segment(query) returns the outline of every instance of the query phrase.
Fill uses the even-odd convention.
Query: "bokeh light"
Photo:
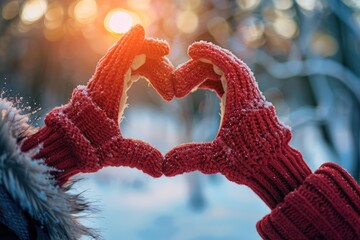
[[[319,32],[317,32],[313,37],[311,43],[311,51],[320,56],[327,57],[334,55],[337,51],[338,49],[338,45],[335,39],[331,36],[327,34]]]
[[[359,9],[360,11],[360,1],[358,0],[343,0],[344,3],[350,7],[357,9]]]
[[[317,3],[316,0],[296,0],[296,2],[299,6],[305,10],[310,11],[314,10],[316,6]]]
[[[214,17],[207,23],[207,27],[209,32],[216,41],[220,43],[226,43],[227,40],[231,32],[231,29],[226,19],[219,17]]]
[[[125,33],[126,32],[134,25],[138,23],[140,23],[140,19],[136,14],[125,9],[117,8],[119,9],[114,9],[109,12],[106,16],[104,20],[104,25],[107,30],[112,33],[121,34]]]
[[[140,0],[142,1],[136,0],[127,0],[127,4],[133,9],[144,10],[148,9],[151,2],[151,0]]]
[[[241,9],[246,10],[252,10],[254,9],[259,5],[260,1],[261,0],[237,0],[237,3]]]
[[[197,29],[199,22],[198,16],[192,11],[182,11],[178,13],[176,20],[176,24],[179,30],[184,33],[192,33]]]
[[[19,11],[19,5],[18,1],[14,0],[15,1],[11,1],[5,4],[2,10],[2,15],[3,19],[8,20],[10,20],[16,17]]]
[[[26,24],[30,24],[35,22],[41,18],[45,13],[47,10],[48,4],[46,0],[31,0],[24,3],[21,13],[21,15],[20,16],[22,21]]]
[[[180,8],[183,10],[195,10],[202,6],[203,2],[202,0],[182,0],[184,1],[180,1]]]
[[[264,23],[258,19],[253,17],[252,17],[245,20],[244,23],[240,29],[240,35],[245,43],[250,47],[254,47],[255,48],[261,46],[264,42],[263,36],[265,28]]]
[[[293,0],[273,0],[274,5],[277,9],[282,10],[286,10],[292,7],[293,5]]]
[[[77,2],[74,8],[74,15],[77,21],[84,24],[89,23],[96,18],[97,12],[97,4],[95,0],[81,0]]]
[[[274,23],[274,30],[281,36],[285,38],[292,38],[296,35],[297,31],[297,26],[294,20],[290,18],[282,17],[280,17],[276,19]]]
[[[195,41],[204,40],[228,49],[248,64],[266,98],[274,104],[281,120],[291,126],[294,133],[291,144],[303,152],[305,160],[314,166],[324,160],[344,164],[352,175],[360,180],[360,153],[356,146],[360,146],[359,130],[360,106],[360,0],[180,0],[176,1],[156,0],[124,0],[120,1],[80,0],[5,0],[0,3],[0,85],[6,81],[5,89],[13,89],[15,94],[29,96],[45,110],[38,113],[43,117],[52,108],[68,101],[75,86],[86,84],[93,73],[98,61],[117,40],[135,24],[139,23],[144,27],[146,36],[167,40],[171,49],[168,57],[176,67],[189,59],[187,47]],[[104,239],[118,239],[120,235],[133,239],[258,239],[255,224],[269,210],[265,205],[261,208],[258,197],[250,195],[235,184],[231,185],[217,175],[184,175],[169,179],[155,179],[156,183],[147,177],[139,179],[133,172],[124,174],[125,168],[115,168],[108,172],[85,175],[91,179],[90,189],[96,189],[96,194],[102,197],[100,203],[105,209],[90,227],[103,228]],[[219,99],[211,92],[202,90],[194,92],[184,99],[175,99],[167,104],[143,81],[139,81],[128,91],[130,107],[125,112],[122,128],[124,137],[146,140],[164,153],[175,145],[191,141],[211,141],[218,131],[219,123]],[[163,181],[175,192],[180,182],[182,195],[181,199],[173,197],[170,192],[160,188],[158,180]],[[122,224],[124,212],[126,216],[132,216],[132,220]],[[157,199],[160,195],[169,201],[167,206]],[[344,141],[345,134],[353,139]],[[152,204],[162,207],[146,208]],[[112,204],[120,199],[122,204]],[[127,182],[133,178],[134,183]]]
[[[62,6],[59,2],[53,2],[53,3],[49,5],[48,10],[45,15],[44,22],[45,27],[49,29],[55,29],[61,26],[63,22],[64,16],[64,10]]]

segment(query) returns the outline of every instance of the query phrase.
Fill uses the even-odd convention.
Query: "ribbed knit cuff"
[[[97,147],[109,141],[119,130],[116,123],[107,118],[106,114],[95,104],[87,94],[87,88],[78,87],[74,92],[71,100],[67,105],[53,109],[45,118],[45,127],[41,129],[36,133],[25,140],[22,146],[22,151],[39,148],[39,152],[33,157],[38,159],[43,158],[48,166],[52,167],[58,170],[53,172],[53,174],[59,183],[64,183],[68,178],[77,173],[82,172],[92,172],[97,170],[102,167],[98,165],[101,163],[96,151]]]
[[[277,204],[281,203],[286,195],[294,190],[301,185],[307,176],[311,174],[311,171],[303,159],[301,153],[287,145],[277,149],[273,154],[273,158],[257,173],[246,179],[244,183],[252,189],[271,209],[275,208]]]
[[[64,184],[68,178],[80,172],[84,164],[94,164],[97,166],[88,166],[91,168],[98,169],[97,165],[98,161],[95,150],[85,138],[81,134],[79,130],[73,127],[71,133],[67,133],[65,129],[61,126],[53,126],[46,126],[33,135],[26,139],[21,147],[25,152],[31,149],[38,149],[38,153],[32,157],[35,159],[44,159],[46,165],[54,168],[54,171],[51,172],[52,174],[60,185]],[[69,121],[68,125],[72,125]]]
[[[302,185],[285,197],[284,202],[279,204],[271,213],[258,222],[257,229],[262,238],[267,239],[360,239],[360,190],[359,186],[356,182],[347,172],[337,165],[332,163],[326,163],[319,168],[316,172],[307,177]]]
[[[242,110],[243,115],[240,122],[242,131],[239,139],[239,144],[241,148],[240,157],[245,159],[242,160],[241,173],[244,177],[240,183],[249,186],[271,209],[281,202],[288,193],[291,192],[301,185],[306,177],[311,174],[311,171],[303,159],[301,153],[289,146],[289,142],[291,138],[291,132],[289,128],[280,122],[276,114],[274,106],[271,105],[264,108],[250,111]],[[235,121],[232,125],[236,125]],[[240,161],[236,159],[232,161]]]
[[[69,103],[65,106],[59,108],[55,108],[50,114],[56,115],[51,119],[55,119],[63,116],[67,119],[75,126],[76,126],[88,141],[96,148],[104,144],[108,141],[111,141],[112,137],[120,135],[118,123],[111,119],[107,116],[105,111],[100,108],[93,100],[90,96],[89,89],[84,86],[78,86],[73,92],[72,97]],[[50,116],[45,119],[50,120]]]

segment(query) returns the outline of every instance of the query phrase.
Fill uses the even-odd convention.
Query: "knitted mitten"
[[[214,141],[206,143],[185,144],[174,149],[166,155],[163,170],[165,175],[171,176],[185,172],[199,170],[205,173],[222,173],[230,180],[240,184],[246,184],[258,194],[273,211],[257,223],[257,230],[263,239],[360,239],[360,188],[356,181],[343,169],[334,163],[326,163],[312,174],[303,160],[301,154],[288,145],[291,135],[290,130],[279,122],[273,106],[267,102],[260,92],[252,74],[246,65],[229,52],[209,43],[200,42],[192,45],[189,50],[190,60],[174,72],[175,96],[180,97],[185,96],[196,86],[213,90],[222,98],[222,120],[218,134]]]
[[[213,142],[184,144],[173,149],[166,155],[163,169],[163,173],[168,176],[172,176],[186,172],[197,170],[207,174],[214,173],[222,173],[230,180],[240,184],[246,184],[256,192],[265,202],[269,207],[274,208],[290,192],[297,188],[311,172],[303,160],[300,153],[288,145],[291,135],[290,130],[279,121],[276,115],[274,106],[266,100],[259,90],[251,71],[244,63],[228,51],[209,43],[203,42],[198,42],[191,45],[188,53],[192,59],[181,66],[174,72],[175,78],[175,96],[179,97],[186,96],[194,87],[209,88],[215,90],[222,99],[222,118],[219,131]]]
[[[65,183],[68,178],[79,172],[94,172],[105,166],[126,166],[135,167],[154,177],[162,176],[161,169],[163,158],[162,154],[148,144],[138,140],[126,139],[122,137],[119,127],[119,122],[126,104],[126,92],[133,82],[141,76],[145,76],[164,99],[169,100],[174,96],[172,83],[168,79],[174,68],[164,56],[170,51],[167,43],[158,40],[145,38],[143,28],[138,25],[133,28],[118,41],[99,62],[94,74],[86,86],[78,86],[74,91],[69,103],[63,106],[55,108],[46,115],[45,126],[36,133],[25,140],[22,145],[22,151],[39,148],[38,153],[33,157],[37,159],[43,158],[46,164],[59,170],[53,173],[59,184]]]

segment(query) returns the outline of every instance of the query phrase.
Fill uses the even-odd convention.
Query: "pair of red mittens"
[[[310,171],[299,152],[289,146],[291,131],[278,120],[274,108],[262,95],[249,68],[230,52],[212,44],[204,42],[198,42],[191,45],[189,49],[190,60],[175,70],[171,64],[164,56],[169,53],[169,46],[163,41],[145,38],[143,27],[136,26],[121,38],[98,63],[95,73],[87,85],[76,88],[69,103],[54,109],[45,117],[45,127],[23,141],[22,150],[39,149],[34,158],[43,158],[46,164],[60,170],[53,173],[59,184],[64,184],[69,177],[80,172],[94,172],[106,166],[126,166],[135,167],[154,177],[158,177],[162,175],[171,176],[197,170],[206,174],[221,173],[231,181],[248,186],[256,192],[273,211],[256,225],[260,234],[264,239],[356,239],[360,234],[360,190],[355,180],[339,166],[329,163],[324,165],[314,173]],[[139,76],[145,76],[165,100],[185,96],[196,87],[214,90],[222,100],[222,119],[217,137],[211,142],[183,144],[173,149],[164,156],[156,149],[141,141],[123,138],[119,128],[119,123],[126,101],[126,91]]]

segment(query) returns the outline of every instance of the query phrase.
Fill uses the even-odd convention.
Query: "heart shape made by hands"
[[[266,100],[260,91],[253,75],[248,66],[229,51],[210,43],[201,41],[193,43],[187,51],[191,59],[177,68],[170,74],[162,74],[163,79],[156,80],[172,84],[173,88],[167,88],[168,92],[157,90],[166,101],[164,94],[168,96],[183,97],[198,88],[208,89],[216,92],[221,99],[221,121],[218,133],[213,141],[204,143],[190,143],[179,145],[168,152],[165,156],[162,169],[162,173],[167,176],[173,176],[184,173],[198,170],[206,174],[221,173],[231,181],[249,186],[260,196],[269,207],[274,208],[290,192],[298,186],[311,172],[299,152],[289,146],[291,135],[290,129],[281,123],[276,114],[274,106]],[[275,185],[271,179],[278,181]]]
[[[191,59],[175,69],[169,60],[165,57],[169,52],[169,47],[166,42],[145,37],[144,29],[138,24],[122,37],[106,54],[98,63],[95,73],[87,85],[76,88],[69,103],[51,111],[45,118],[45,127],[24,141],[22,150],[27,151],[41,144],[45,146],[33,157],[44,158],[47,165],[63,171],[54,173],[59,183],[63,185],[69,177],[79,172],[94,172],[106,166],[128,166],[137,168],[154,177],[171,176],[197,170],[206,174],[221,173],[234,182],[248,185],[257,193],[264,192],[264,189],[271,189],[278,194],[259,194],[269,206],[274,206],[311,171],[303,163],[300,153],[288,146],[291,136],[291,131],[278,120],[274,108],[261,93],[250,69],[232,53],[213,44],[201,41],[193,43],[189,48],[188,53]],[[163,99],[169,101],[174,97],[184,97],[196,88],[214,90],[221,99],[221,122],[217,137],[211,142],[182,144],[172,149],[164,156],[156,149],[149,144],[139,140],[123,138],[118,124],[126,105],[127,91],[141,75],[147,79]],[[267,177],[278,177],[283,185],[280,192],[268,181]],[[292,177],[288,179],[283,178],[279,172]],[[286,163],[289,157],[296,165]]]
[[[267,102],[259,89],[252,72],[247,65],[230,52],[211,43],[201,41],[193,43],[187,51],[191,59],[175,69],[167,62],[171,67],[167,65],[160,65],[154,66],[146,72],[157,71],[161,73],[148,80],[165,100],[170,100],[174,97],[184,97],[198,88],[214,90],[221,99],[221,122],[217,136],[213,141],[204,143],[190,143],[179,145],[168,152],[163,160],[161,172],[166,176],[170,176],[198,170],[205,174],[220,173],[227,177],[230,181],[250,186],[270,207],[274,207],[284,196],[301,182],[310,171],[308,167],[303,163],[301,154],[287,145],[291,138],[291,131],[279,121],[276,115],[275,109],[271,103]],[[273,165],[281,172],[294,177],[289,179],[282,178],[281,192],[265,178],[268,176],[281,179],[279,171],[273,169]],[[301,167],[295,168],[287,164],[288,158]],[[146,160],[141,167],[132,165],[140,169],[147,164],[157,162]],[[133,65],[140,66],[147,63],[147,59],[139,64],[135,59]],[[277,194],[264,194],[264,189],[269,189]],[[132,82],[132,78],[125,84],[130,87]],[[165,83],[166,88],[159,88]],[[126,98],[125,91],[122,98]],[[121,105],[122,110],[125,105]],[[172,68],[173,72],[169,73]]]
[[[298,151],[289,146],[291,131],[279,121],[273,105],[266,101],[259,89],[251,71],[245,64],[230,52],[213,44],[205,42],[195,42],[189,48],[188,53],[191,59],[175,69],[165,56],[169,53],[169,46],[163,41],[146,38],[142,26],[135,26],[116,43],[99,62],[95,73],[86,86],[76,88],[69,103],[51,111],[45,118],[45,127],[23,141],[22,150],[27,151],[34,148],[38,150],[34,158],[43,158],[48,166],[58,169],[54,174],[61,186],[69,177],[79,172],[94,172],[106,166],[126,166],[135,167],[154,177],[171,176],[197,170],[205,174],[220,173],[235,183],[244,184],[251,188],[273,211],[257,224],[258,231],[264,239],[296,239],[300,237],[307,239],[319,238],[325,232],[324,238],[354,238],[358,224],[355,204],[358,200],[356,182],[335,164],[325,164],[313,174]],[[168,101],[175,97],[183,97],[196,88],[203,88],[215,91],[221,99],[221,123],[216,137],[212,142],[182,144],[172,149],[164,156],[156,149],[143,141],[124,138],[119,128],[119,122],[126,104],[126,91],[141,76],[145,77],[163,98]],[[338,221],[351,223],[345,226]]]

